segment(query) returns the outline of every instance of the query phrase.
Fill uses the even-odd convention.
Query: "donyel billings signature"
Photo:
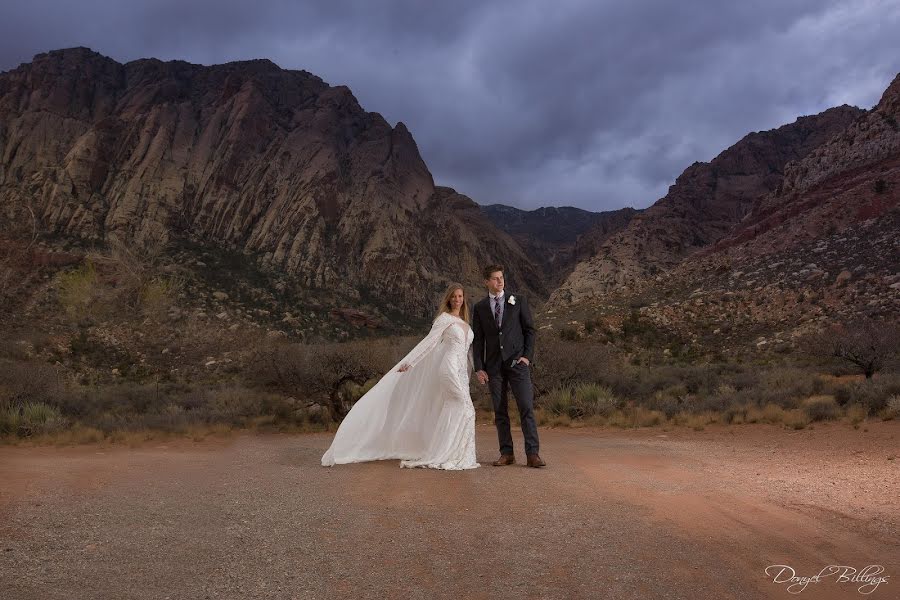
[[[859,583],[858,592],[862,594],[871,594],[879,585],[888,583],[889,575],[880,576],[884,571],[883,565],[869,565],[858,571],[856,568],[844,565],[830,565],[823,568],[818,574],[809,576],[798,576],[793,568],[787,565],[771,565],[765,568],[765,573],[773,579],[773,583],[787,584],[786,591],[793,594],[798,594],[805,590],[809,584],[819,583],[833,576],[836,583]]]

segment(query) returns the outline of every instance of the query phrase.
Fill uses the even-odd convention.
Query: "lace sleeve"
[[[447,324],[444,318],[439,317],[435,321],[429,334],[414,347],[400,362],[394,370],[398,370],[405,366],[411,368],[421,361],[424,357],[440,343],[443,332],[446,328]]]

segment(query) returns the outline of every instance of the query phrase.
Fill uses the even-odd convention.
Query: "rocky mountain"
[[[573,207],[543,207],[533,210],[524,210],[502,204],[482,205],[482,210],[496,227],[509,234],[529,256],[543,268],[545,279],[552,288],[560,284],[571,271],[577,261],[592,256],[605,239],[625,226],[638,211],[632,208],[625,208],[615,211],[593,212]]]
[[[746,216],[719,239],[700,248],[641,287],[619,287],[576,303],[547,310],[545,327],[574,327],[585,333],[584,323],[605,323],[614,329],[628,318],[641,320],[645,327],[664,332],[678,342],[666,349],[702,348],[708,351],[788,351],[801,336],[835,322],[853,323],[862,320],[895,321],[900,313],[900,78],[898,74],[873,110],[862,112],[843,129],[801,157],[784,165],[782,181],[769,193],[757,199]]]
[[[605,239],[590,259],[580,262],[569,277],[551,296],[551,305],[562,306],[618,290],[635,292],[653,284],[654,278],[675,266],[688,255],[723,238],[749,213],[758,200],[781,185],[787,163],[801,159],[838,133],[842,132],[865,111],[847,105],[830,109],[818,115],[798,118],[795,122],[770,131],[751,133],[707,163],[695,162],[680,175],[664,197],[629,221],[626,227]]]
[[[244,253],[269,272],[288,274],[304,289],[331,290],[345,305],[367,299],[407,313],[424,316],[433,310],[434,295],[453,279],[479,289],[481,264],[488,259],[506,263],[513,286],[542,297],[549,293],[539,269],[508,234],[497,230],[472,201],[448,188],[437,187],[404,123],[391,127],[380,114],[364,111],[347,87],[330,85],[308,72],[282,69],[265,59],[210,66],[145,59],[122,64],[83,47],[38,54],[34,60],[0,76],[0,231],[21,228],[30,233],[100,245],[120,240],[139,248],[187,240]]]

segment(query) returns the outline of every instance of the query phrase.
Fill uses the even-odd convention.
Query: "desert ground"
[[[12,600],[170,598],[688,598],[898,598],[900,577],[900,421],[868,422],[857,430],[845,423],[828,423],[797,431],[770,425],[625,430],[604,428],[540,429],[545,469],[527,469],[520,445],[517,466],[491,467],[496,454],[496,435],[492,425],[477,426],[479,469],[457,472],[400,469],[396,460],[321,468],[319,461],[333,434],[239,434],[196,441],[177,439],[129,445],[0,448],[0,598]],[[837,574],[788,589],[790,582],[778,582],[770,565],[787,565],[799,578],[815,575],[831,564],[856,568],[857,581],[838,581]]]

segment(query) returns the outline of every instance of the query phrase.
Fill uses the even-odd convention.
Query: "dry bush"
[[[809,397],[802,402],[802,407],[810,421],[814,422],[818,421],[833,420],[840,418],[842,412],[834,397],[829,395],[818,395]]]
[[[364,386],[373,379],[377,380],[400,360],[416,342],[408,338],[383,338],[324,344],[307,344],[291,342],[281,339],[258,340],[257,346],[252,349],[248,364],[248,379],[258,385],[303,397],[309,397],[327,406],[333,419],[341,420],[361,394],[349,385]]]
[[[886,405],[881,416],[885,420],[889,420],[900,419],[900,395],[893,395],[887,400]]]
[[[545,393],[555,388],[572,387],[580,383],[597,383],[602,375],[610,370],[616,362],[607,346],[589,342],[572,342],[553,337],[548,337],[540,340],[536,347],[534,362],[533,378],[536,387],[540,393]]]
[[[783,422],[785,413],[785,409],[775,404],[767,404],[762,407],[752,406],[747,409],[746,414],[746,423],[769,423],[773,424]]]
[[[102,298],[102,291],[98,283],[97,271],[92,262],[88,261],[82,265],[70,271],[62,273],[58,276],[57,283],[59,301],[67,315],[76,320],[80,320],[90,315],[95,315]]]
[[[797,430],[806,428],[811,422],[810,416],[803,409],[790,409],[792,410],[785,411],[782,420],[783,423],[786,427]]]
[[[835,396],[838,403],[842,405],[850,405],[855,404],[865,407],[869,415],[876,415],[885,409],[889,398],[900,393],[900,376],[893,374],[881,374],[879,378],[870,380],[853,381],[836,389]]]
[[[55,403],[57,398],[64,393],[66,381],[64,372],[58,367],[36,360],[19,360],[0,358],[0,403],[16,404],[21,405],[27,402]]]
[[[641,406],[637,406],[615,411],[606,419],[607,424],[611,426],[626,428],[645,427],[657,426],[666,422],[666,418],[664,414],[659,411],[651,410]]]
[[[114,241],[107,252],[92,252],[87,255],[83,265],[58,275],[59,300],[68,315],[77,320],[85,319],[100,320],[113,316],[126,317],[142,315],[160,319],[173,304],[178,294],[184,287],[184,280],[179,277],[163,274],[160,269],[160,260],[165,246],[161,243],[139,248],[132,248]]]
[[[704,430],[706,425],[719,422],[720,418],[720,414],[712,411],[702,411],[704,412],[691,413],[684,412],[676,414],[672,420],[674,424],[692,428],[696,431]]]

